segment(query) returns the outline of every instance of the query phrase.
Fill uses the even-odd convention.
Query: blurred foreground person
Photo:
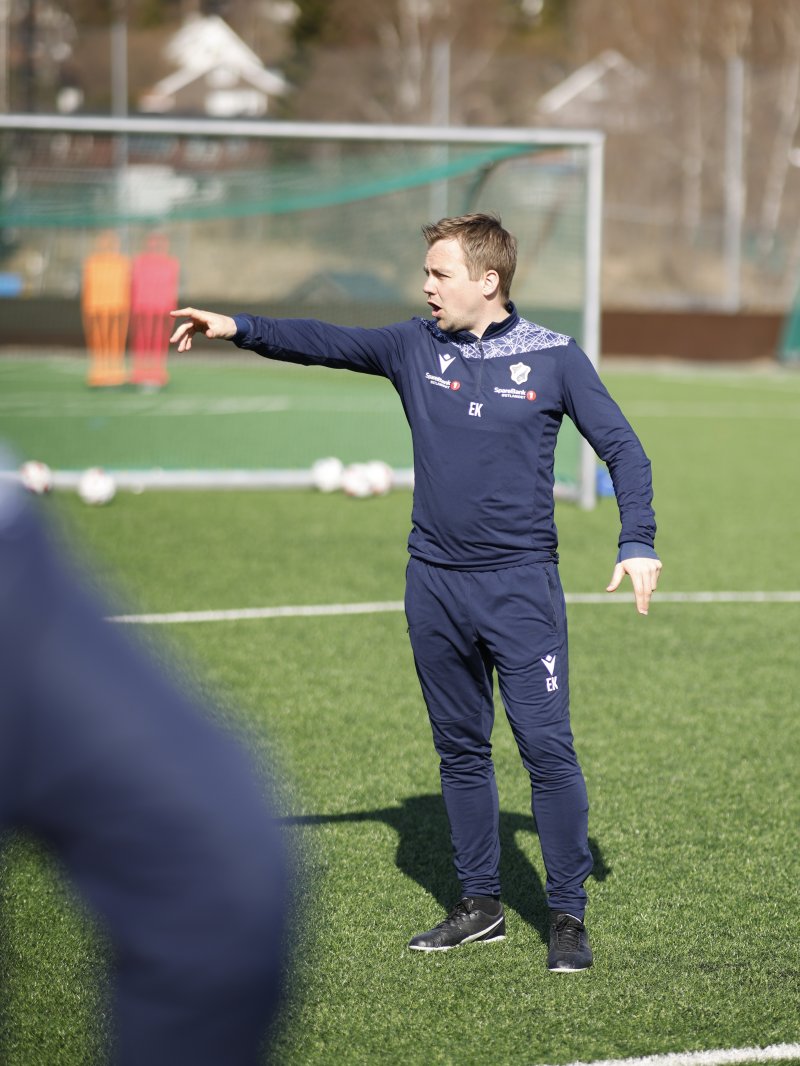
[[[180,691],[112,625],[54,550],[30,503],[16,486],[0,479],[0,826],[32,831],[52,848],[86,902],[102,918],[113,945],[113,1063],[123,1066],[253,1066],[262,1060],[264,1035],[279,1000],[287,903],[286,867],[277,829],[254,770],[242,748]]]

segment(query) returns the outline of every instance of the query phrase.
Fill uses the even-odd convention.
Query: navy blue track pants
[[[493,571],[460,571],[431,566],[413,557],[408,564],[405,606],[415,663],[428,711],[440,764],[442,792],[450,824],[456,870],[464,895],[499,895],[499,803],[491,752],[491,735],[494,721],[493,676],[495,669],[506,713],[532,786],[532,806],[547,876],[546,889],[549,907],[583,917],[587,902],[583,884],[593,868],[588,842],[588,799],[570,728],[566,610],[556,563],[549,561]]]

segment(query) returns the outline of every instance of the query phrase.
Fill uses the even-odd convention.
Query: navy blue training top
[[[650,463],[634,431],[602,383],[590,360],[573,339],[521,318],[511,304],[509,318],[490,325],[480,339],[470,332],[444,333],[434,321],[418,318],[380,328],[344,327],[313,320],[236,315],[235,345],[274,359],[306,365],[321,365],[387,377],[398,392],[412,433],[415,480],[409,554],[431,564],[460,569],[483,570],[504,568],[557,556],[557,534],[554,518],[554,450],[563,415],[567,414],[609,468],[620,510],[622,559],[632,554],[654,556],[655,528]]]

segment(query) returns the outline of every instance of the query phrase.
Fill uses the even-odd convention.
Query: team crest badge
[[[511,378],[515,384],[520,385],[526,382],[530,373],[531,367],[521,362],[509,366],[510,368]]]

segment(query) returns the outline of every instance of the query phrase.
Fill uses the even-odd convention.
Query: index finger
[[[636,595],[637,607],[640,613],[647,614],[651,597],[656,590],[662,565],[660,560],[654,560],[650,565],[643,569],[637,569],[634,576],[631,572],[631,577]]]
[[[647,615],[649,610],[649,605],[651,598],[652,592],[650,588],[644,586],[640,589],[635,589],[637,612],[643,615]]]
[[[641,614],[647,615],[652,591],[649,579],[639,571],[630,574],[634,591],[637,611]]]

